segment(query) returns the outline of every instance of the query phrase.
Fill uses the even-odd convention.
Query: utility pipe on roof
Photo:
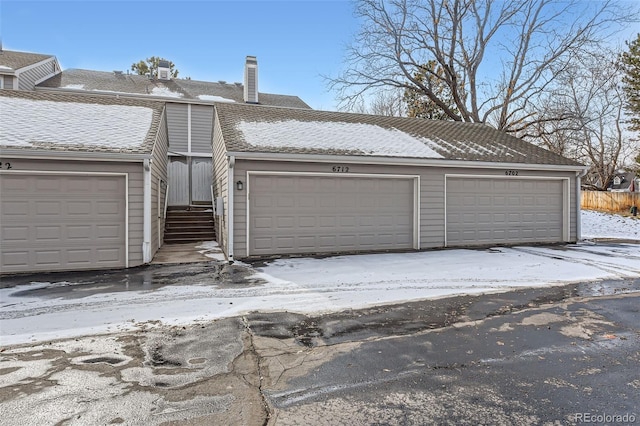
[[[235,156],[232,155],[228,157],[228,171],[227,182],[228,206],[226,210],[227,228],[227,258],[230,265],[234,263],[233,251],[234,235],[233,231],[234,227],[233,219],[234,215],[234,176]]]
[[[579,172],[576,173],[576,190],[575,188],[576,197],[575,201],[576,205],[576,241],[578,242],[582,239],[581,234],[581,213],[580,215],[581,209],[581,178],[587,174],[588,170],[586,167]]]

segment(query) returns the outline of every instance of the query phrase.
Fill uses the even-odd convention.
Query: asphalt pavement
[[[235,317],[178,327],[152,324],[134,331],[4,347],[0,348],[0,405],[5,425],[72,424],[142,424],[337,425],[510,424],[639,424],[640,390],[640,279],[631,279],[510,291],[505,293],[449,297],[319,315],[305,315],[286,312],[257,312]]]

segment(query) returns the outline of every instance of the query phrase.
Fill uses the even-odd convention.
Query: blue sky
[[[236,82],[243,80],[243,68],[246,55],[257,55],[259,71],[259,88],[261,92],[297,95],[316,109],[333,110],[337,108],[334,94],[330,92],[322,75],[335,76],[342,67],[345,48],[358,28],[352,5],[348,0],[230,1],[146,1],[0,1],[0,32],[4,49],[54,54],[64,69],[79,68],[108,71],[129,69],[132,63],[150,56],[161,56],[174,62],[182,77],[188,76],[195,80]]]

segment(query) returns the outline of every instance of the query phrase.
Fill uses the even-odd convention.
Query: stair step
[[[165,227],[164,242],[168,244],[189,243],[216,240],[215,227],[215,221],[210,207],[199,208],[195,207],[187,210],[186,208],[176,208],[167,210],[167,214],[165,220]]]

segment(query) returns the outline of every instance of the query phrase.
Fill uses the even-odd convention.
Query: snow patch
[[[183,97],[182,93],[175,92],[166,87],[154,87],[149,95],[166,97],[179,98]]]
[[[235,103],[235,101],[231,99],[225,98],[220,96],[208,95],[200,95],[199,94],[198,99],[208,101],[220,102]]]
[[[108,148],[112,150],[131,148],[142,145],[151,126],[153,117],[153,110],[148,107],[48,101],[1,97],[0,105],[5,123],[12,123],[3,127],[1,146],[31,146],[41,143],[57,145],[79,145]]]
[[[640,216],[636,217],[626,217],[620,215],[586,210],[582,210],[582,238],[590,239],[597,238],[615,238],[635,240],[640,240]]]
[[[345,123],[287,120],[276,122],[241,122],[236,126],[243,134],[247,143],[253,146],[277,148],[291,148],[348,151],[374,156],[426,158],[444,158],[430,146],[438,146],[436,142],[422,137],[414,136],[396,129],[386,129],[376,125],[360,123]]]
[[[84,90],[85,89],[85,85],[83,84],[69,84],[64,86],[63,87],[63,88],[68,89],[80,90]]]

